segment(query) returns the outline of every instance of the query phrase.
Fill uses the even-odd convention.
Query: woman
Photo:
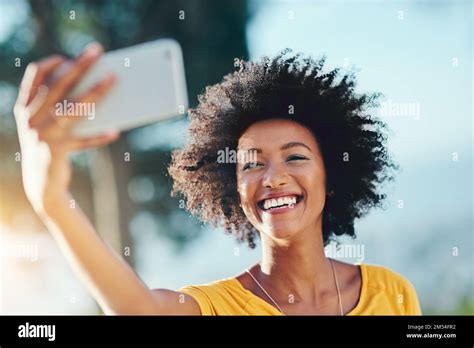
[[[345,75],[339,81],[337,69],[322,75],[323,62],[284,53],[271,60],[266,58],[257,63],[242,63],[240,71],[227,75],[221,83],[207,88],[196,109],[190,111],[189,137],[185,147],[174,152],[169,172],[174,180],[173,194],[183,194],[189,212],[214,225],[220,225],[253,248],[257,236],[261,239],[262,257],[259,262],[237,276],[202,285],[183,287],[177,291],[147,288],[123,259],[101,240],[84,214],[74,205],[68,189],[71,176],[71,167],[67,157],[70,152],[105,145],[117,139],[117,133],[90,138],[72,138],[69,131],[79,117],[54,117],[53,106],[64,99],[67,93],[100,56],[102,49],[98,44],[91,44],[60,77],[46,87],[48,77],[66,60],[58,55],[28,65],[20,90],[15,112],[22,153],[23,182],[29,200],[57,241],[66,257],[105,312],[111,314],[256,315],[361,315],[382,314],[404,315],[421,314],[414,288],[405,278],[384,267],[372,265],[353,265],[326,258],[323,247],[337,236],[345,235],[354,236],[354,220],[381,203],[383,196],[377,193],[378,184],[390,177],[390,169],[394,167],[387,155],[382,123],[366,114],[366,108],[372,105],[376,96],[354,94],[354,78]],[[96,103],[114,84],[113,76],[108,76],[76,101]],[[221,156],[223,152],[235,152],[237,156]]]

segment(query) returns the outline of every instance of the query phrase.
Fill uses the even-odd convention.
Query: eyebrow
[[[303,143],[299,142],[290,142],[285,144],[280,147],[280,150],[286,150],[295,147],[301,146],[307,148],[311,153],[312,151],[310,148],[310,147]],[[250,148],[252,149],[245,150],[243,150],[247,152],[251,152],[255,151],[258,153],[262,153],[262,149],[258,148]]]

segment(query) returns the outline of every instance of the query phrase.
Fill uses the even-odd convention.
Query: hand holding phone
[[[110,52],[102,56],[93,67],[89,70],[70,94],[71,99],[58,106],[58,111],[68,111],[83,118],[73,130],[74,135],[91,136],[114,130],[122,131],[167,119],[185,114],[188,107],[188,103],[182,54],[180,46],[176,41],[169,39],[158,40]],[[116,77],[117,83],[98,104],[77,104],[73,102],[74,98],[88,90],[99,80],[111,72]]]
[[[117,139],[119,131],[142,125],[178,115],[187,108],[187,99],[181,55],[179,45],[170,39],[141,45],[113,52],[103,56],[101,46],[97,44],[90,45],[77,59],[70,61],[60,56],[51,56],[30,64],[26,69],[14,111],[21,149],[23,182],[26,194],[36,211],[44,210],[46,204],[54,210],[54,201],[68,194],[71,172],[68,154],[73,151],[103,146]]]

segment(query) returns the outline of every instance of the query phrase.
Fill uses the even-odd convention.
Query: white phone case
[[[174,39],[161,39],[154,41],[105,53],[71,92],[71,99],[85,92],[109,72],[115,73],[118,81],[103,99],[92,105],[73,105],[82,109],[71,109],[71,111],[82,110],[82,119],[73,130],[73,134],[80,136],[92,136],[115,130],[122,131],[185,114],[188,107],[188,101],[182,53],[180,46]],[[67,110],[67,105],[63,105],[62,110]]]

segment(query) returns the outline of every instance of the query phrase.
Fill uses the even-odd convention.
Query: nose
[[[263,176],[262,181],[263,186],[270,188],[275,188],[279,187],[284,186],[288,183],[288,174],[286,169],[284,165],[278,164],[267,165],[267,169]]]

